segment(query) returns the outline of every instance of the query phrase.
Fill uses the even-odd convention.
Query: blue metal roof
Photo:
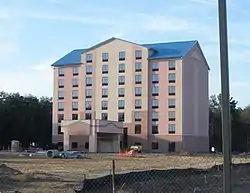
[[[190,50],[198,41],[194,40],[196,41],[189,41],[175,42],[163,43],[145,44],[141,45],[148,48],[154,50],[154,54],[148,59],[154,59],[173,58],[181,58],[185,56]]]
[[[87,49],[77,49],[75,50],[74,50],[69,53],[51,65],[51,66],[56,67],[68,65],[76,65],[81,63],[81,54]]]
[[[189,51],[198,41],[194,40],[195,41],[186,41],[176,42],[160,43],[146,44],[142,44],[140,45],[153,50],[155,50],[154,51],[153,55],[148,59],[154,59],[173,58],[181,58],[185,56]],[[82,63],[81,62],[81,54],[85,52],[83,51],[89,50],[89,48],[87,49],[80,49],[74,50],[69,53],[51,65],[51,66],[56,67],[68,65],[73,65]],[[114,39],[116,38],[112,38],[110,39]],[[104,41],[105,42],[109,40]]]

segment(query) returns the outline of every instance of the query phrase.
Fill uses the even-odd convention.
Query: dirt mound
[[[9,167],[4,164],[1,164],[0,167],[0,175],[15,175],[22,174],[22,172],[20,172],[20,171]]]

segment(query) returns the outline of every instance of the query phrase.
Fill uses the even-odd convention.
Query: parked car
[[[59,155],[60,158],[69,159],[82,159],[86,157],[84,153],[77,151],[62,151],[64,152],[60,152]]]

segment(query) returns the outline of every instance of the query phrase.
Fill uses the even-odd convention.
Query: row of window
[[[142,63],[140,62],[136,62],[135,65],[135,72],[141,72],[142,70]],[[118,72],[121,73],[125,73],[125,63],[119,63],[118,68]],[[152,71],[158,71],[159,69],[159,63],[157,62],[152,62],[152,63],[151,67]],[[168,68],[171,72],[171,70],[175,70],[175,61],[173,60],[168,62]],[[86,74],[92,74],[93,72],[93,66],[91,65],[86,65]],[[102,67],[102,74],[107,74],[108,72],[108,64],[103,64]],[[73,76],[75,76],[79,75],[79,67],[73,67],[73,72],[72,70]],[[65,68],[59,68],[58,71],[58,75],[60,76],[64,76],[65,74]]]
[[[72,72],[73,76],[75,76],[79,75],[79,67],[73,67],[73,71]],[[65,74],[65,68],[59,68],[58,71],[58,75],[60,76],[64,76]]]
[[[168,99],[168,107],[171,108],[175,108],[175,99]],[[108,101],[106,100],[101,102],[101,106],[102,110],[107,110],[108,108]],[[125,109],[125,101],[123,100],[119,100],[118,103],[118,109]],[[85,110],[92,110],[92,102],[90,101],[86,101],[85,104]],[[136,99],[135,102],[135,109],[140,109],[141,107],[141,99]],[[64,111],[64,103],[62,102],[58,102],[58,111]],[[78,110],[78,103],[77,101],[73,101],[72,104],[72,110]],[[158,101],[157,99],[153,99],[152,104],[152,108],[158,108]]]
[[[168,78],[168,82],[171,83],[175,83],[176,79],[176,77],[175,73],[169,73]],[[140,74],[136,74],[135,77],[135,84],[142,84],[142,75]],[[159,74],[152,74],[152,84],[159,83]],[[124,75],[120,75],[118,78],[118,84],[121,85],[125,85],[125,77]],[[86,86],[92,86],[93,82],[93,78],[91,77],[86,77],[85,81]],[[105,76],[106,77],[102,77],[102,86],[108,86],[109,81],[109,77]],[[58,82],[58,87],[60,88],[64,88],[65,84],[65,80],[63,79],[59,79]],[[73,78],[72,81],[72,87],[78,87],[79,83],[78,78]]]
[[[176,125],[173,123],[169,123],[168,126],[168,133],[171,134],[175,134],[176,132]],[[134,134],[141,134],[142,132],[142,128],[141,124],[136,124],[134,128]],[[159,132],[158,125],[152,125],[151,133],[154,134],[159,134]],[[102,113],[101,115],[101,119],[104,120],[108,120],[108,114],[106,113]],[[62,114],[58,114],[58,123],[61,123],[62,120],[64,120],[64,115]],[[78,120],[78,114],[72,114],[72,120]],[[89,120],[90,118],[91,120],[91,115],[90,113],[86,113],[85,118]],[[121,113],[117,116],[120,116],[120,119],[124,119],[124,115],[122,115]]]
[[[175,86],[168,86],[168,92],[169,96],[172,96],[176,94],[176,90]],[[152,96],[158,96],[159,94],[159,87],[157,86],[153,86],[152,89]],[[135,87],[135,96],[142,96],[142,88],[140,87]],[[118,97],[124,97],[125,95],[125,88],[118,88]],[[89,89],[89,88],[85,90],[85,97],[88,98],[92,98],[92,89]],[[107,98],[108,96],[108,88],[102,88],[102,98]],[[65,92],[63,90],[59,90],[58,93],[58,99],[62,100],[63,98],[64,100]],[[78,92],[77,90],[73,90],[72,93],[72,97],[73,99],[77,99],[78,97]]]
[[[126,52],[124,51],[120,51],[118,56],[119,60],[120,61],[124,61],[126,58]],[[142,59],[142,51],[140,50],[135,50],[135,59],[137,60]],[[105,52],[106,53],[102,53],[102,62],[108,62],[109,60],[109,53]],[[86,54],[86,63],[92,63],[93,61],[93,55],[91,54]]]

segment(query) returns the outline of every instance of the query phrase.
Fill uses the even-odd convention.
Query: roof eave
[[[72,66],[76,66],[84,64],[82,63],[71,63],[67,64],[52,64],[51,67],[61,67]]]

